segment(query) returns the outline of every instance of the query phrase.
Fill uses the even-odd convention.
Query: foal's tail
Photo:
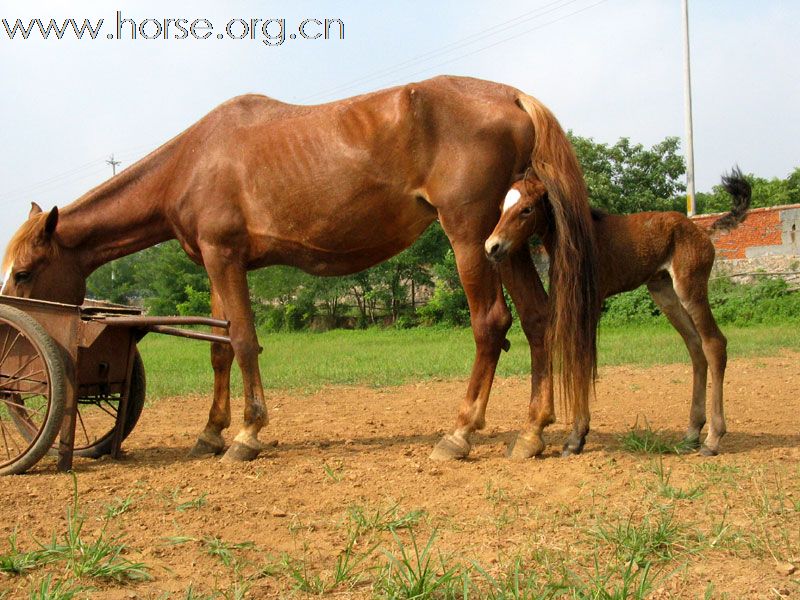
[[[737,227],[746,217],[747,212],[751,203],[751,197],[752,191],[750,183],[745,178],[737,165],[732,170],[730,174],[723,175],[722,180],[722,187],[732,196],[732,207],[731,211],[713,223],[710,228],[711,231],[728,231]]]
[[[530,95],[520,94],[516,102],[530,115],[534,130],[534,145],[531,158],[532,170],[546,187],[555,223],[555,248],[551,257],[550,310],[547,338],[548,356],[559,365],[562,399],[567,415],[588,421],[589,415],[588,403],[596,374],[596,332],[600,311],[597,277],[597,256],[587,190],[580,165],[569,140],[552,112]]]

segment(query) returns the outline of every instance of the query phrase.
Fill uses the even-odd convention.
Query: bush
[[[800,321],[800,291],[791,291],[784,279],[763,277],[751,284],[738,284],[727,278],[719,278],[709,282],[709,302],[716,320],[721,325],[728,324],[743,325]],[[608,326],[653,322],[662,314],[651,298],[645,286],[643,286],[635,290],[614,296],[605,302],[601,323]]]
[[[211,313],[210,302],[210,292],[205,290],[196,290],[191,286],[186,286],[185,290],[186,300],[177,304],[176,307],[178,314],[182,316],[207,316]]]
[[[437,283],[433,296],[427,304],[416,311],[422,323],[426,325],[444,324],[451,326],[467,326],[470,322],[469,308],[463,288],[451,289],[443,283]]]
[[[791,291],[785,280],[778,278],[771,278],[764,276],[753,284],[736,284],[725,278],[714,281],[710,291],[711,303],[715,317],[720,324],[729,323],[739,325],[793,321],[800,321],[800,291]]]
[[[616,326],[634,323],[642,323],[651,322],[662,313],[653,301],[646,287],[642,286],[635,290],[619,294],[607,299],[604,304],[603,312],[601,318],[601,323],[612,326]]]

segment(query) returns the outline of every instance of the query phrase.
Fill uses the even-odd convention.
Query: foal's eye
[[[533,208],[529,206],[524,208],[520,211],[520,215],[524,217],[528,216],[533,212]]]
[[[27,271],[19,271],[14,274],[14,280],[16,284],[24,283],[31,278],[31,273]]]

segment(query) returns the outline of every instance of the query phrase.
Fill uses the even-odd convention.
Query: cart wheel
[[[75,455],[92,458],[97,458],[111,453],[113,442],[113,436],[119,408],[119,398],[102,399],[90,398],[79,399],[75,438]],[[146,392],[146,380],[143,362],[137,348],[134,355],[128,404],[123,432],[123,441],[131,433],[138,421],[144,405]]]
[[[62,353],[52,339],[38,322],[26,313],[13,307],[0,305],[0,475],[24,473],[50,450],[59,432],[64,410],[66,394],[64,367]]]

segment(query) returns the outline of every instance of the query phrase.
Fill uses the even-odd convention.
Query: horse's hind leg
[[[508,455],[513,458],[524,459],[539,455],[544,451],[543,429],[555,421],[553,401],[553,389],[550,364],[545,346],[545,338],[548,308],[547,303],[548,299],[532,260],[527,245],[508,258],[501,266],[501,278],[517,309],[531,352],[531,392],[527,423],[515,440]]]
[[[191,451],[189,456],[203,456],[211,454],[220,454],[224,449],[225,443],[221,434],[230,424],[231,417],[230,410],[230,375],[234,354],[232,347],[228,344],[211,343],[211,361],[214,373],[214,390],[213,401],[206,426]],[[211,311],[214,318],[221,319],[225,318],[222,302],[213,285],[211,291]],[[212,327],[212,333],[225,335],[225,330]]]
[[[702,340],[702,346],[711,374],[711,420],[707,437],[699,452],[704,455],[709,456],[718,454],[720,441],[726,432],[723,402],[723,384],[727,358],[727,340],[718,327],[711,311],[708,299],[707,283],[710,270],[711,260],[706,268],[683,273],[679,262],[674,260],[674,287],[683,307],[691,318]]]
[[[682,305],[672,286],[672,282],[668,274],[664,273],[648,282],[647,287],[654,301],[683,339],[692,361],[693,371],[692,400],[688,426],[685,441],[695,447],[699,447],[701,431],[706,421],[706,391],[708,364],[703,350],[701,338],[691,318]]]
[[[484,256],[483,246],[479,239],[469,244],[455,239],[453,243],[459,275],[469,303],[471,323],[476,347],[476,354],[466,395],[459,410],[454,433],[444,436],[435,447],[431,455],[433,460],[445,460],[465,458],[471,449],[469,438],[470,433],[485,427],[485,413],[491,387],[502,346],[511,323],[511,316],[503,296],[499,274],[493,269]]]
[[[223,460],[232,461],[253,460],[265,446],[258,440],[258,433],[268,420],[258,362],[258,356],[260,352],[249,295],[245,270],[235,256],[231,256],[229,250],[223,248],[211,247],[202,249],[203,259],[214,289],[222,302],[225,314],[230,322],[230,336],[233,351],[242,373],[244,398],[245,400],[244,425],[225,455]]]

